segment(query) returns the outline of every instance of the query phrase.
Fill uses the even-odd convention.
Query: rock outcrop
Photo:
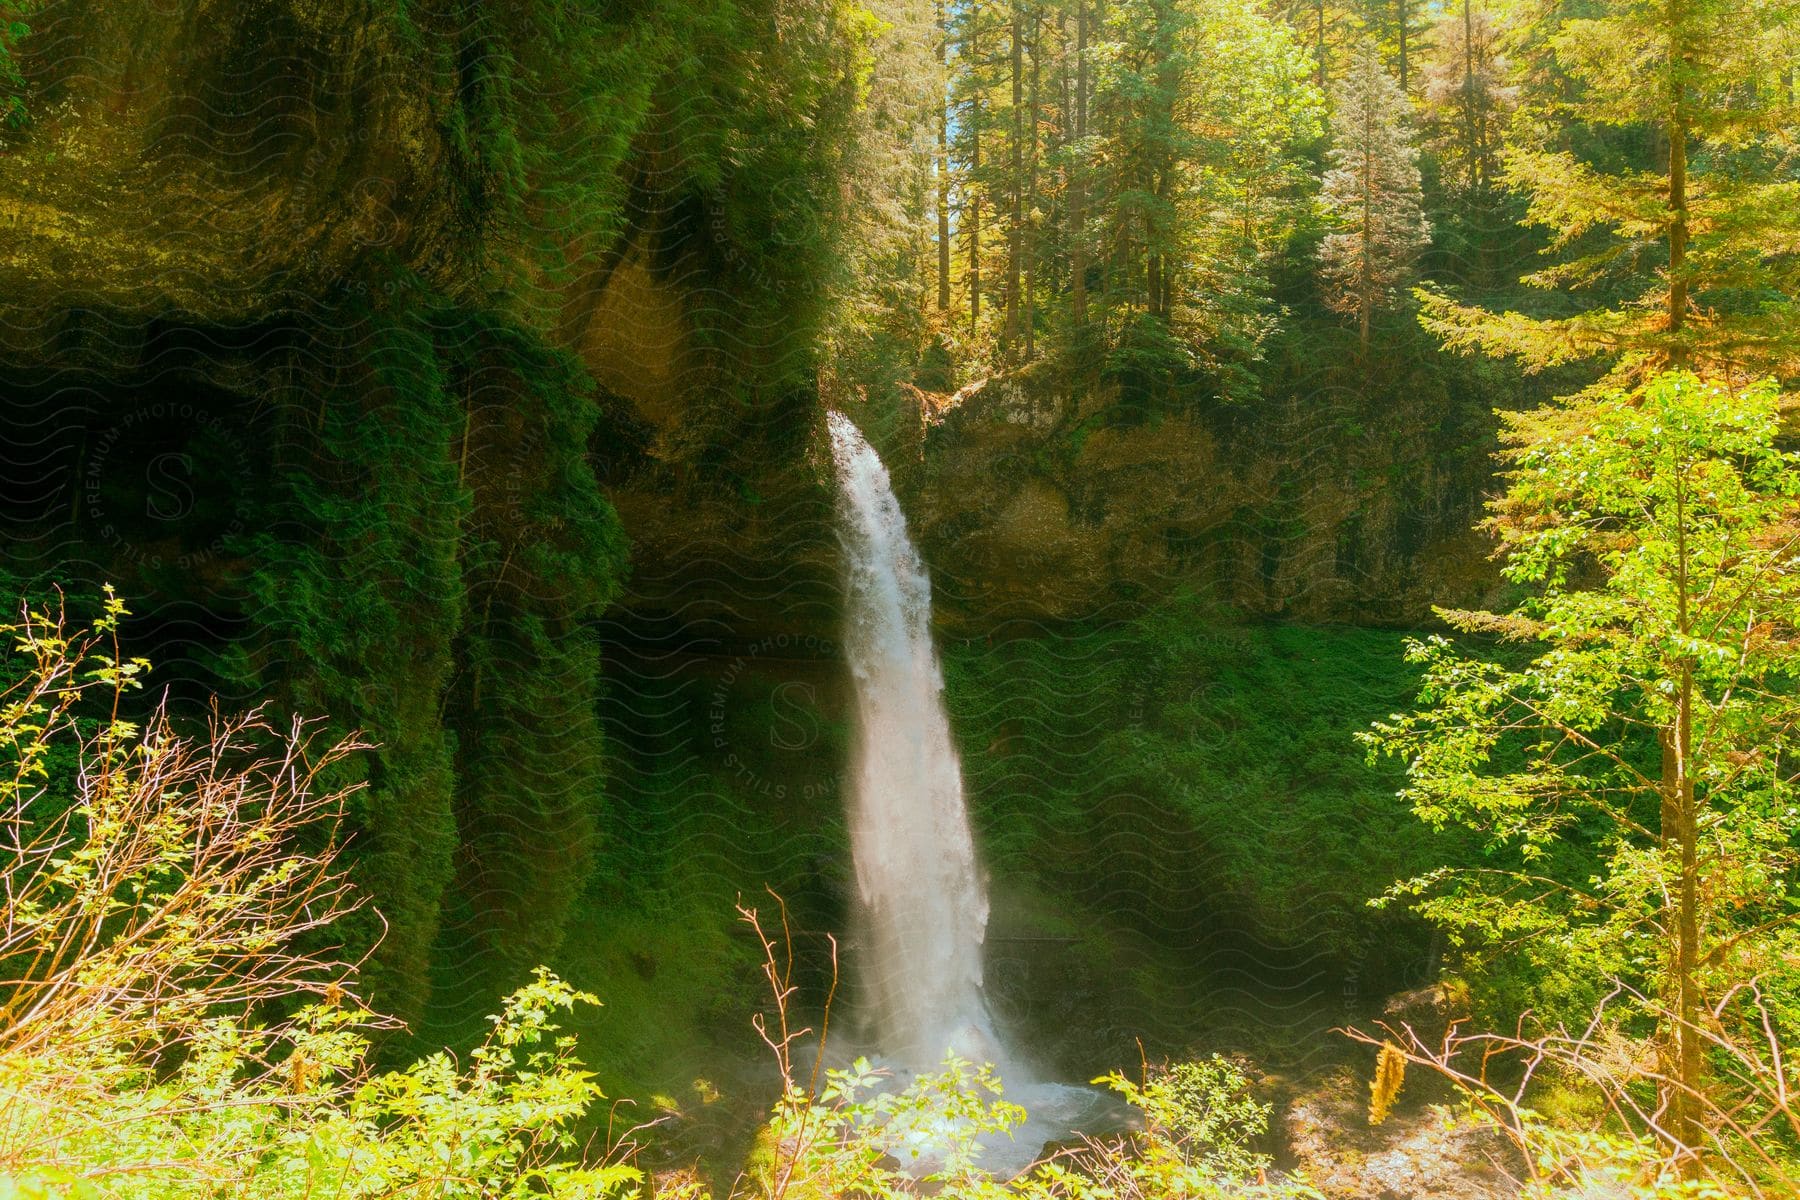
[[[1516,1195],[1524,1166],[1512,1144],[1494,1130],[1449,1117],[1439,1108],[1405,1104],[1378,1127],[1367,1121],[1368,1086],[1346,1068],[1313,1082],[1279,1114],[1284,1167],[1302,1176],[1329,1200],[1502,1200]]]
[[[1274,400],[1257,408],[1219,407],[1125,421],[1108,388],[1039,372],[988,381],[925,425],[921,460],[906,475],[907,499],[945,596],[946,620],[954,625],[1055,621],[1125,612],[1182,588],[1202,593],[1245,615],[1306,620],[1410,623],[1427,617],[1431,604],[1476,602],[1496,584],[1486,537],[1473,531],[1491,475],[1492,420],[1459,424],[1421,404],[1374,411],[1378,403],[1353,394]]]

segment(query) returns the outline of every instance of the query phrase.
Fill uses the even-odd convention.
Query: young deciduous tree
[[[1778,447],[1779,400],[1768,383],[1734,396],[1685,372],[1658,376],[1640,391],[1508,418],[1513,477],[1488,526],[1499,535],[1507,579],[1533,593],[1510,613],[1440,612],[1458,629],[1527,645],[1531,656],[1484,656],[1441,636],[1412,642],[1409,656],[1424,667],[1420,709],[1377,725],[1366,742],[1409,761],[1406,797],[1434,827],[1460,822],[1489,836],[1492,861],[1479,869],[1445,870],[1396,886],[1463,946],[1527,958],[1535,978],[1616,980],[1645,996],[1661,1052],[1654,1131],[1689,1165],[1734,1117],[1731,1099],[1709,1094],[1705,1052],[1735,985],[1787,969],[1770,937],[1800,915],[1794,821],[1800,669],[1800,456]],[[1566,854],[1572,840],[1591,852]]]
[[[1407,102],[1383,68],[1372,42],[1361,43],[1346,78],[1337,89],[1331,123],[1334,146],[1320,199],[1336,228],[1319,247],[1328,304],[1336,311],[1357,314],[1362,348],[1367,351],[1372,313],[1393,301],[1430,233],[1420,207],[1420,177],[1409,124]]]

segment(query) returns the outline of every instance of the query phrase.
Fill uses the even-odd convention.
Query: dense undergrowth
[[[146,662],[120,656],[116,634],[122,606],[110,598],[91,631],[68,631],[59,612],[27,609],[22,622],[4,626],[6,686],[0,697],[0,800],[6,852],[0,954],[8,978],[0,1040],[0,1178],[7,1195],[31,1197],[338,1196],[603,1194],[637,1175],[631,1167],[574,1156],[570,1125],[600,1094],[554,1026],[556,1014],[590,998],[544,973],[512,996],[462,1063],[440,1051],[393,1072],[373,1068],[373,1040],[395,1024],[363,1006],[342,923],[365,906],[341,856],[344,810],[356,787],[333,787],[334,768],[367,747],[326,737],[316,724],[271,725],[258,714],[217,718],[203,736],[182,738],[159,707],[140,723],[121,716],[121,697],[140,686]]]
[[[319,740],[314,727],[222,717],[203,738],[182,738],[160,711],[139,724],[118,717],[118,697],[140,686],[147,663],[120,656],[115,635],[120,606],[113,600],[89,632],[68,632],[58,614],[36,611],[6,628],[8,688],[0,696],[0,789],[9,854],[3,873],[9,899],[0,947],[10,978],[0,1039],[0,1187],[33,1200],[204,1197],[607,1197],[636,1193],[693,1200],[716,1192],[690,1171],[647,1175],[632,1163],[631,1138],[576,1135],[603,1094],[561,1025],[570,1009],[596,1000],[544,971],[509,998],[463,1061],[441,1051],[394,1072],[375,1068],[370,1043],[388,1023],[355,999],[355,964],[342,958],[335,923],[362,905],[333,836],[349,793],[323,786],[330,764],[362,747]],[[1257,1146],[1270,1114],[1236,1066],[1216,1057],[1107,1080],[1136,1113],[1133,1132],[1081,1138],[1013,1180],[996,1179],[980,1169],[980,1145],[1005,1136],[1022,1118],[987,1067],[956,1060],[898,1090],[865,1060],[817,1075],[796,1066],[795,1046],[813,1031],[793,1018],[793,958],[741,904],[759,947],[769,1011],[756,1022],[785,1088],[743,1171],[716,1193],[761,1200],[916,1195],[1025,1200],[1304,1200],[1321,1195],[1300,1176],[1278,1176]],[[1459,1119],[1503,1128],[1534,1163],[1523,1196],[1725,1196],[1717,1185],[1695,1192],[1626,1126],[1577,1132],[1552,1124],[1487,1083],[1464,1080]],[[1402,1080],[1384,1069],[1374,1084],[1370,1121],[1384,1114]]]
[[[946,698],[961,742],[977,820],[997,871],[1033,872],[1109,911],[1133,915],[1174,944],[1206,945],[1208,930],[1235,929],[1271,957],[1318,955],[1362,969],[1372,990],[1422,971],[1429,941],[1420,926],[1370,912],[1366,900],[1442,851],[1394,794],[1401,775],[1391,764],[1371,765],[1352,739],[1355,732],[1412,696],[1417,678],[1400,657],[1400,632],[1350,627],[1243,624],[1191,597],[1131,619],[985,646],[946,646]]]
[[[441,1051],[394,1072],[374,1068],[371,1042],[393,1023],[361,1005],[337,924],[363,906],[334,839],[351,789],[330,790],[331,766],[365,747],[321,740],[316,725],[280,730],[254,717],[220,720],[205,737],[183,738],[160,709],[140,724],[118,717],[120,699],[141,686],[147,662],[120,657],[116,635],[122,606],[111,600],[89,632],[69,632],[60,613],[27,610],[22,623],[6,626],[8,684],[0,711],[9,902],[1,947],[11,978],[0,1050],[0,1181],[9,1196],[56,1198],[231,1196],[604,1196],[622,1194],[644,1180],[618,1143],[574,1133],[603,1093],[559,1026],[568,1011],[596,1000],[544,971],[510,997],[462,1062]],[[731,1191],[742,1196],[889,1194],[910,1190],[922,1175],[954,1194],[1087,1195],[1079,1167],[1054,1169],[1009,1193],[976,1169],[977,1138],[1003,1135],[1020,1117],[987,1071],[959,1061],[899,1092],[881,1090],[867,1061],[829,1076],[816,1094],[798,1088],[789,1057],[791,974],[765,939],[765,971],[781,1026],[761,1025],[788,1085],[758,1155]],[[1116,1083],[1146,1115],[1147,1156],[1092,1147],[1150,1181],[1174,1172],[1210,1193],[1263,1164],[1244,1145],[1266,1111],[1238,1095],[1242,1081],[1223,1063],[1193,1065],[1145,1087]],[[657,1194],[692,1197],[704,1190],[692,1176],[660,1179]]]

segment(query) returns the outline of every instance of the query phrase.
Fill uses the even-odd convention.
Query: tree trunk
[[[1691,1152],[1690,1177],[1702,1144],[1700,1089],[1703,1082],[1704,1044],[1700,1028],[1701,1010],[1699,971],[1700,951],[1700,926],[1697,853],[1698,817],[1691,761],[1692,702],[1694,682],[1691,668],[1684,665],[1681,682],[1677,756],[1679,768],[1677,830],[1680,847],[1680,883],[1678,893],[1677,949],[1677,1028],[1679,1104],[1671,1108],[1674,1132]]]
[[[947,68],[948,27],[944,0],[937,0],[937,17],[939,36],[937,59],[939,66],[938,142],[937,153],[937,222],[938,252],[937,307],[940,312],[947,312],[951,306],[951,260],[952,256],[949,206],[950,198],[949,112],[950,102]]]
[[[1473,76],[1473,45],[1471,0],[1463,0],[1463,16],[1465,72],[1463,105],[1464,109],[1468,166],[1468,186],[1471,196],[1476,195],[1480,174],[1480,155],[1477,128],[1475,90]]]
[[[1326,49],[1326,0],[1315,0],[1316,18],[1317,86],[1322,93],[1327,90]]]
[[[1698,815],[1690,765],[1693,679],[1691,669],[1684,663],[1679,670],[1678,701],[1673,727],[1662,733],[1662,844],[1666,871],[1676,879],[1670,916],[1673,936],[1668,950],[1661,1074],[1662,1125],[1671,1151],[1681,1156],[1683,1175],[1691,1178],[1697,1173],[1703,1134],[1699,1102],[1703,1076],[1704,1041],[1699,1028],[1701,1008],[1698,974],[1700,955],[1700,927],[1697,855]]]
[[[1692,733],[1694,682],[1692,663],[1684,657],[1673,666],[1678,685],[1673,724],[1661,736],[1661,839],[1665,872],[1675,876],[1671,911],[1665,910],[1665,929],[1673,933],[1663,997],[1662,1127],[1671,1152],[1679,1155],[1683,1177],[1697,1178],[1702,1140],[1700,1092],[1704,1076],[1699,979],[1701,923],[1698,890],[1698,814],[1692,768]],[[1684,638],[1691,632],[1688,600],[1691,578],[1686,541],[1685,489],[1678,480],[1675,498],[1675,576],[1677,629]]]
[[[1398,84],[1403,97],[1409,95],[1408,29],[1409,19],[1407,0],[1396,0],[1398,21],[1397,37],[1398,45]]]
[[[1668,17],[1671,36],[1669,72],[1670,84],[1668,131],[1669,284],[1667,310],[1668,330],[1672,338],[1669,355],[1670,365],[1678,367],[1687,365],[1690,356],[1678,340],[1684,329],[1688,297],[1685,263],[1689,232],[1689,216],[1687,194],[1687,142],[1689,119],[1687,109],[1685,75],[1690,59],[1684,36],[1685,14],[1680,0],[1669,0]]]
[[[1366,360],[1370,343],[1371,320],[1374,298],[1374,259],[1379,250],[1376,244],[1374,224],[1374,158],[1376,113],[1372,99],[1365,99],[1362,155],[1362,211],[1361,216],[1358,312],[1359,316],[1359,340],[1361,356]]]
[[[1034,12],[1031,25],[1027,159],[1024,191],[1027,205],[1035,199],[1037,178],[1039,120],[1041,14]],[[1024,275],[1023,312],[1023,359],[1032,360],[1035,351],[1034,322],[1034,295],[1036,248],[1034,232],[1028,224],[1021,228],[1021,251]]]
[[[1001,343],[1003,352],[1010,357],[1017,338],[1021,294],[1023,171],[1022,153],[1024,136],[1023,19],[1020,0],[1014,0],[1011,18],[1010,47],[1011,103],[1011,131],[1009,150],[1008,191],[1010,195],[1007,240],[1007,270],[1004,323]]]
[[[1069,182],[1071,238],[1072,318],[1077,329],[1086,323],[1086,281],[1087,265],[1085,248],[1084,165],[1079,151],[1072,162]],[[1086,137],[1087,81],[1086,43],[1087,39],[1087,0],[1077,0],[1076,69],[1076,97],[1074,117],[1074,130],[1078,144]]]
[[[1166,322],[1172,313],[1172,299],[1171,292],[1174,267],[1167,253],[1160,250],[1155,255],[1155,271],[1156,279],[1154,307],[1152,311]],[[1163,170],[1156,193],[1163,206],[1163,211],[1167,212],[1172,200],[1174,184],[1178,168],[1172,164]],[[1160,236],[1167,236],[1166,230]]]
[[[977,334],[979,328],[981,283],[980,276],[980,135],[982,118],[979,88],[979,14],[977,10],[970,14],[970,31],[968,37],[969,70],[977,86],[971,100],[971,155],[969,176],[965,189],[969,211],[969,302],[971,335]]]

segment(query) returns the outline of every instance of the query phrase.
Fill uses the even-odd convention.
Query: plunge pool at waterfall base
[[[892,1155],[899,1169],[919,1179],[942,1170],[947,1150],[962,1143],[971,1146],[974,1165],[998,1179],[1011,1179],[1057,1148],[1087,1137],[1102,1137],[1139,1128],[1138,1114],[1116,1094],[1098,1087],[1046,1080],[1016,1060],[1008,1062],[997,1037],[989,1031],[970,1028],[946,1050],[973,1068],[985,1064],[1002,1088],[997,1098],[978,1092],[983,1100],[998,1099],[1023,1111],[1023,1119],[1005,1131],[971,1131],[966,1120],[927,1110],[905,1110],[886,1130],[895,1140]],[[843,1071],[862,1057],[879,1077],[869,1095],[904,1093],[920,1079],[941,1074],[946,1067],[924,1068],[883,1059],[874,1047],[841,1040],[828,1047],[823,1067]]]

